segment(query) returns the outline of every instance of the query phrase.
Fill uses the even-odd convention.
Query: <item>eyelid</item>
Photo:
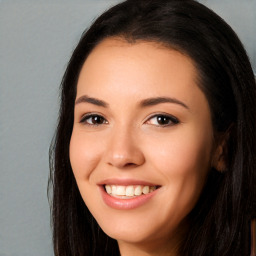
[[[159,113],[155,113],[149,116],[144,123],[147,124],[148,121],[159,116],[161,116],[169,118],[171,122],[170,124],[162,125],[158,124],[160,125],[148,124],[150,125],[157,126],[155,127],[160,127],[165,128],[163,127],[168,127],[176,125],[180,123],[180,120],[176,117],[173,115],[161,112]]]
[[[87,125],[97,126],[97,125],[86,123],[86,120],[94,116],[97,116],[104,119],[105,123],[104,124],[108,123],[108,120],[104,117],[105,116],[101,114],[96,112],[89,112],[83,115],[82,116],[79,120],[79,123]]]

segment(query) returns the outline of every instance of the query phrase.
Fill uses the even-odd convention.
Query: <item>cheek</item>
[[[159,138],[158,142],[153,143],[149,148],[147,152],[150,157],[147,158],[151,160],[151,165],[153,165],[155,169],[165,177],[166,183],[172,184],[172,193],[177,193],[179,197],[183,194],[185,199],[188,195],[197,195],[200,193],[205,181],[206,176],[210,168],[211,158],[211,150],[212,146],[211,135],[206,132],[203,134],[191,129],[190,132],[185,132],[177,133],[173,136],[163,138]]]
[[[172,138],[167,138],[159,143],[159,141],[150,147],[151,150],[148,150],[148,154],[150,154],[151,164],[164,178],[165,184],[165,201],[169,202],[164,211],[167,218],[170,214],[174,219],[177,218],[177,223],[191,211],[195,205],[202,191],[206,178],[208,172],[210,168],[211,150],[211,141],[209,136],[202,136],[196,133],[192,134],[186,133],[186,136],[180,136],[177,134]]]
[[[100,160],[100,155],[101,155],[100,151],[102,147],[99,140],[94,139],[93,136],[86,136],[82,132],[74,130],[71,137],[69,150],[71,166],[73,171],[76,178],[76,179],[81,178],[88,178],[91,172]]]
[[[185,175],[191,172],[196,173],[203,173],[208,170],[211,158],[212,146],[212,140],[211,133],[206,130],[203,133],[196,129],[186,129],[178,131],[172,135],[161,138],[149,147],[152,151],[152,158],[154,158],[156,163],[160,164],[160,169],[167,173],[181,174]]]

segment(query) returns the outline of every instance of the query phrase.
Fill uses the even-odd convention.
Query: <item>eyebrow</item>
[[[140,106],[143,107],[153,106],[158,104],[165,103],[172,103],[180,105],[187,109],[189,109],[189,108],[186,104],[179,100],[174,98],[166,97],[155,97],[153,98],[149,98],[141,101]]]
[[[98,106],[107,108],[109,105],[109,104],[101,100],[94,98],[86,96],[88,95],[84,95],[80,97],[75,101],[75,105],[76,105],[80,103],[90,103]]]
[[[141,106],[139,107],[148,107],[163,103],[172,103],[180,105],[187,109],[189,109],[189,108],[186,104],[179,100],[174,98],[166,97],[154,97],[152,98],[148,98],[141,101],[139,105]],[[88,103],[96,105],[102,107],[106,108],[110,105],[109,104],[102,100],[96,98],[90,97],[86,95],[84,95],[80,97],[75,101],[75,105],[76,105],[80,103]]]

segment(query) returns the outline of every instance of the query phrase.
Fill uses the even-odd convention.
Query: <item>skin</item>
[[[82,68],[77,85],[77,93],[74,116],[74,124],[70,144],[70,159],[75,178],[84,201],[87,206],[105,233],[118,241],[120,251],[123,256],[136,255],[177,255],[177,248],[185,231],[190,227],[185,218],[195,205],[201,192],[213,160],[217,159],[214,148],[213,131],[209,107],[206,97],[197,85],[197,72],[191,59],[177,51],[165,48],[155,43],[142,41],[131,44],[121,39],[106,39],[97,46],[87,58]],[[161,186],[153,197],[143,205],[134,209],[126,210],[114,209],[105,204],[100,194],[98,185],[102,180],[111,178],[143,180]],[[140,106],[143,100],[155,97],[169,97],[180,102],[164,102],[147,106]],[[172,122],[167,119],[167,124],[163,125],[157,121],[156,114],[161,115],[165,114],[174,116],[179,122]],[[107,106],[99,106],[93,102],[88,102],[81,100],[84,95],[104,101]],[[91,118],[83,118],[89,112],[103,117],[94,125]]]

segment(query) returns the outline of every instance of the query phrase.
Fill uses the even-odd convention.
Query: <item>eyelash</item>
[[[147,119],[146,123],[150,125],[154,125],[158,127],[162,127],[162,128],[171,126],[179,124],[180,122],[177,118],[171,115],[167,114],[155,114],[153,115]],[[160,121],[159,118],[164,118],[164,121],[167,121],[167,124],[150,124],[149,121],[153,119],[154,118],[158,119],[156,121],[156,122]]]
[[[80,121],[80,123],[82,123],[89,126],[98,126],[103,124],[107,124],[108,122],[102,115],[90,113],[85,115],[84,115]],[[98,118],[102,121],[105,123],[96,124],[90,123],[89,124],[88,120],[93,118]]]
[[[180,122],[177,118],[171,115],[163,114],[155,114],[148,118],[145,123],[151,125],[153,125],[159,127],[167,127],[179,124]],[[82,117],[82,118],[80,121],[80,123],[90,126],[99,126],[104,124],[108,124],[108,122],[102,115],[90,113]],[[168,123],[164,124],[151,124],[148,122],[154,118],[158,118],[159,119],[155,121],[158,122],[160,121],[159,118],[164,118],[164,120],[161,120]],[[91,118],[96,118],[95,121],[100,121],[100,123],[93,123],[93,119]],[[90,123],[87,121],[91,119]]]

